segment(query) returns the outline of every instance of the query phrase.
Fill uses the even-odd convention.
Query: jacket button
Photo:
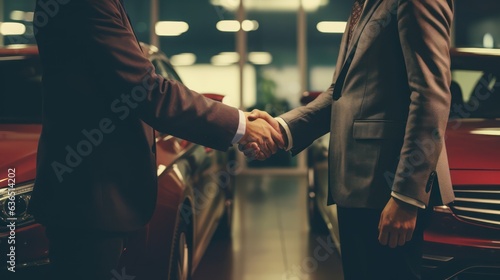
[[[429,193],[431,190],[435,179],[437,175],[438,174],[434,171],[430,174],[426,187],[426,193]]]

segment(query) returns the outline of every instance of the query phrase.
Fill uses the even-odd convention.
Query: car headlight
[[[15,221],[16,226],[20,226],[35,222],[34,221],[34,217],[27,212],[33,189],[34,182],[29,182],[31,183],[21,184],[14,188],[6,188],[0,189],[0,232],[7,231],[7,227],[10,222]]]

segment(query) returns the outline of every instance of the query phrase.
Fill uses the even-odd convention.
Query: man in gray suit
[[[329,132],[331,136],[329,154],[329,204],[337,203],[343,264],[345,279],[421,279],[420,264],[425,216],[435,203],[449,203],[454,199],[451,184],[444,139],[450,104],[450,32],[453,15],[453,0],[355,0],[352,13],[342,41],[332,85],[313,102],[284,114],[274,120],[274,127],[279,128],[288,139],[286,149],[296,155],[307,147],[317,138]],[[272,118],[265,112],[255,111],[251,116],[273,122]],[[248,145],[246,154],[262,159],[266,157]]]

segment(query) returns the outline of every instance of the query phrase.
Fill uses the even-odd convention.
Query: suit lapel
[[[344,55],[343,61],[345,67],[346,60],[355,50],[355,46],[356,46],[363,31],[376,9],[380,4],[383,0],[367,0],[366,6],[363,11],[361,17],[353,34],[352,38],[347,47],[347,54],[349,55]],[[349,37],[346,33],[344,37]]]
[[[350,17],[347,21],[346,29],[345,29],[344,34],[342,37],[339,52],[337,63],[338,64],[343,64],[344,60],[345,61],[347,49],[348,46],[347,45],[348,34],[350,26]]]
[[[338,61],[342,63],[341,68],[337,67],[335,75],[336,77],[333,82],[335,85],[332,95],[333,100],[338,100],[341,96],[344,82],[346,77],[354,55],[356,51],[358,42],[361,35],[365,27],[369,21],[371,17],[377,8],[383,0],[367,0],[367,2],[357,26],[349,43],[349,46],[345,46],[348,35],[349,26],[348,25],[346,31],[344,34],[341,45],[341,52],[345,52],[339,55],[339,59],[343,59]]]

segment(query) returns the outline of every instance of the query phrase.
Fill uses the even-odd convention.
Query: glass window
[[[41,123],[42,99],[42,82],[41,68],[39,60],[34,58],[17,57],[17,58],[0,59],[0,85],[2,85],[2,89],[0,92],[0,123]]]
[[[168,78],[168,75],[163,63],[162,62],[161,60],[157,59],[153,59],[152,62],[155,68],[155,70],[156,74],[160,75],[166,78]]]
[[[492,73],[474,70],[454,70],[452,73],[453,81],[451,87],[452,99],[451,116],[453,117],[466,118],[500,118],[500,77],[499,73]]]
[[[155,67],[155,72],[160,75],[168,79],[182,82],[181,78],[179,76],[170,64],[164,60],[163,60],[159,58],[156,58],[152,60],[152,62]]]

